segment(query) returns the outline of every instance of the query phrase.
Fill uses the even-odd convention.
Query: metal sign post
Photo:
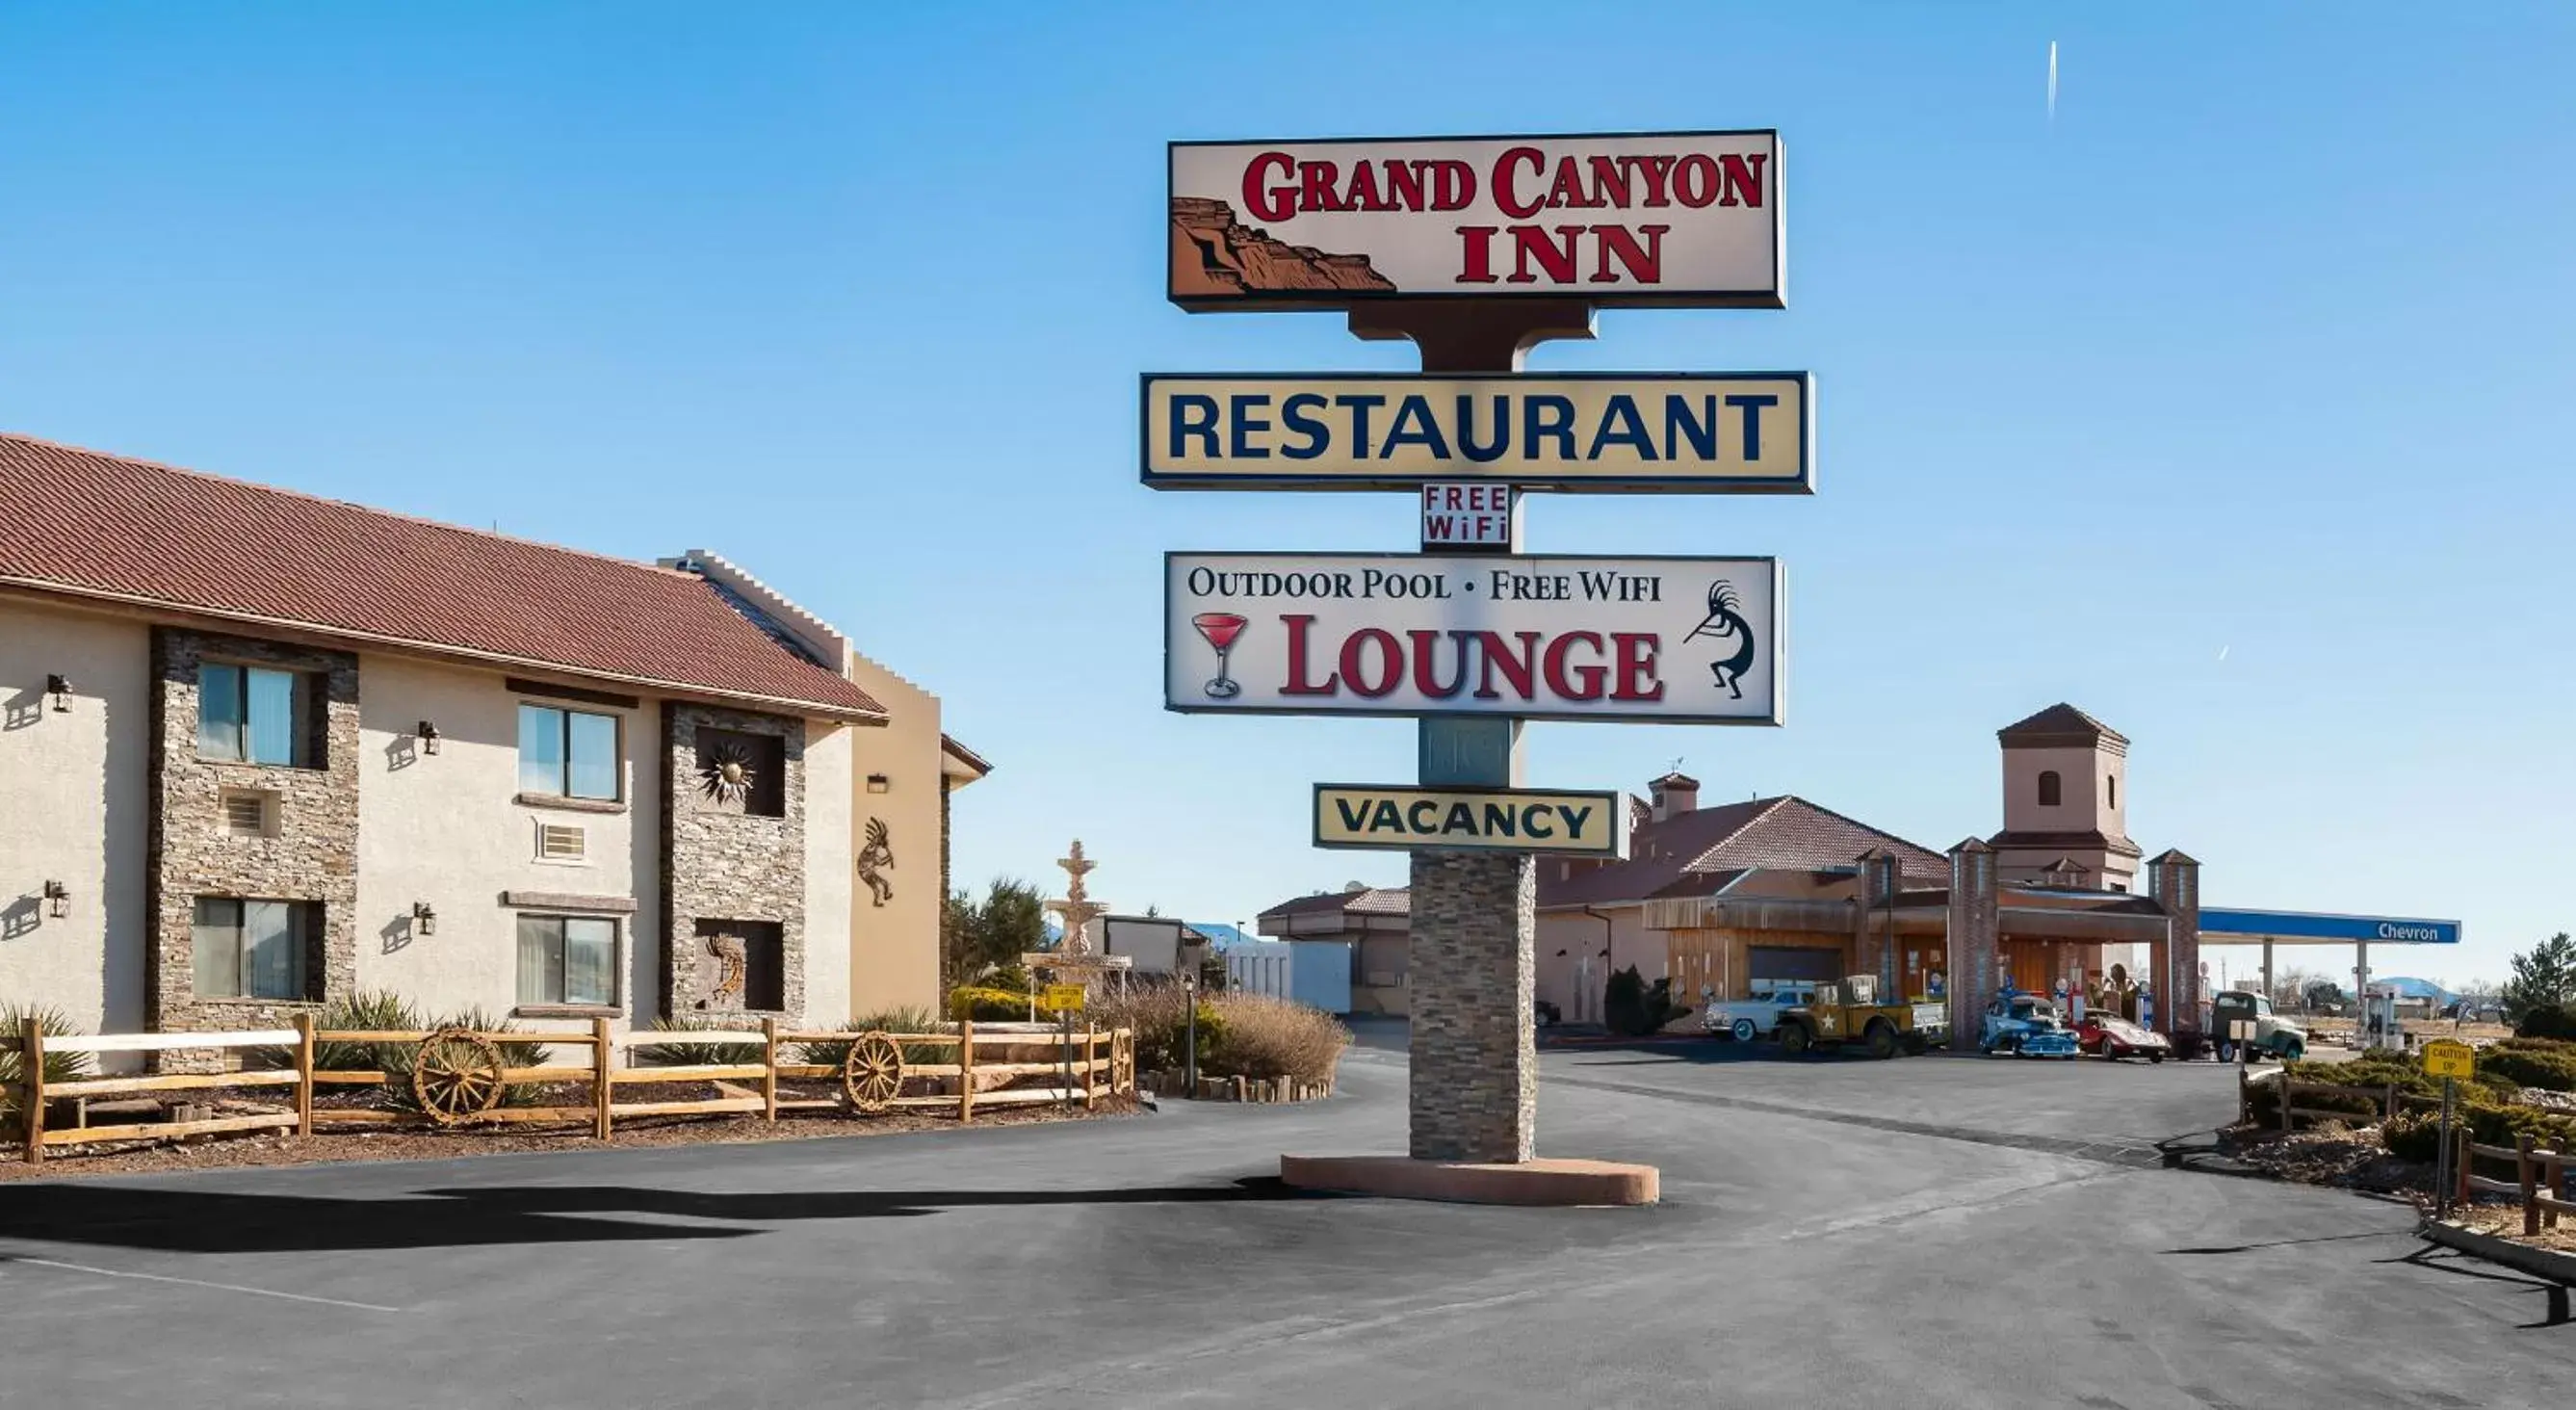
[[[2436,1173],[2437,1215],[2448,1216],[2457,1179],[2455,1173],[2461,1154],[2455,1130],[2455,1081],[2475,1076],[2475,1050],[2465,1043],[2450,1039],[2436,1039],[2424,1045],[2422,1060],[2424,1073],[2444,1079]]]

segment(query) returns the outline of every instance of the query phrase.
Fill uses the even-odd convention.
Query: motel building
[[[2002,988],[2055,993],[2123,974],[2152,988],[2156,1028],[2192,1027],[2209,993],[2200,981],[2202,944],[2260,944],[2267,976],[2275,943],[2457,943],[2458,923],[2202,908],[2198,862],[2176,849],[2145,859],[2125,830],[2127,738],[2079,709],[2060,703],[2000,730],[2003,830],[1938,852],[1792,795],[1701,807],[1699,782],[1675,772],[1651,782],[1647,801],[1632,798],[1626,860],[1537,857],[1537,997],[1570,1022],[1600,1022],[1606,976],[1634,965],[1646,979],[1669,978],[1675,1003],[1742,998],[1780,982],[1874,974],[1899,995],[1949,1001],[1956,1047],[1973,1047],[1985,1006]],[[1294,899],[1261,913],[1263,936],[1348,948],[1354,1013],[1404,1014],[1408,896],[1402,888],[1360,888]]]
[[[269,1028],[356,992],[394,990],[433,1018],[473,1007],[533,1030],[646,1027],[662,1016],[822,1026],[892,1005],[936,1006],[951,794],[989,766],[941,732],[939,699],[857,652],[851,639],[716,554],[694,550],[653,565],[576,552],[17,436],[0,437],[0,1000],[54,1006],[90,1032]]]

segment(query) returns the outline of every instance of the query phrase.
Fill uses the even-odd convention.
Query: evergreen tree
[[[2518,1021],[2532,1010],[2545,1007],[2566,1008],[2576,1005],[2576,940],[2567,932],[2559,932],[2529,951],[2512,956],[2512,977],[2505,987],[2503,996],[2509,1018]]]

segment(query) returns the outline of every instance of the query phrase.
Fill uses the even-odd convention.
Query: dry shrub
[[[1208,996],[1222,1023],[1223,1035],[1212,1066],[1202,1052],[1202,1071],[1213,1075],[1258,1078],[1292,1077],[1302,1081],[1323,1081],[1331,1078],[1341,1053],[1351,1040],[1350,1032],[1333,1016],[1300,1003],[1264,995],[1227,992]]]

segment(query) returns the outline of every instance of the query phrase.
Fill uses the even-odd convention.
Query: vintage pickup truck
[[[1703,1017],[1704,1028],[1712,1035],[1748,1042],[1773,1034],[1777,1027],[1780,1014],[1789,1008],[1813,1002],[1815,987],[1811,982],[1756,989],[1752,997],[1744,1000],[1709,1002]]]
[[[1858,974],[1841,982],[1819,985],[1811,1002],[1781,1011],[1777,1032],[1783,1052],[1795,1057],[1818,1045],[1860,1042],[1873,1058],[1892,1058],[1900,1051],[1915,1055],[1948,1038],[1949,1023],[1947,1006],[1941,1003],[1878,1003],[1876,976]]]

